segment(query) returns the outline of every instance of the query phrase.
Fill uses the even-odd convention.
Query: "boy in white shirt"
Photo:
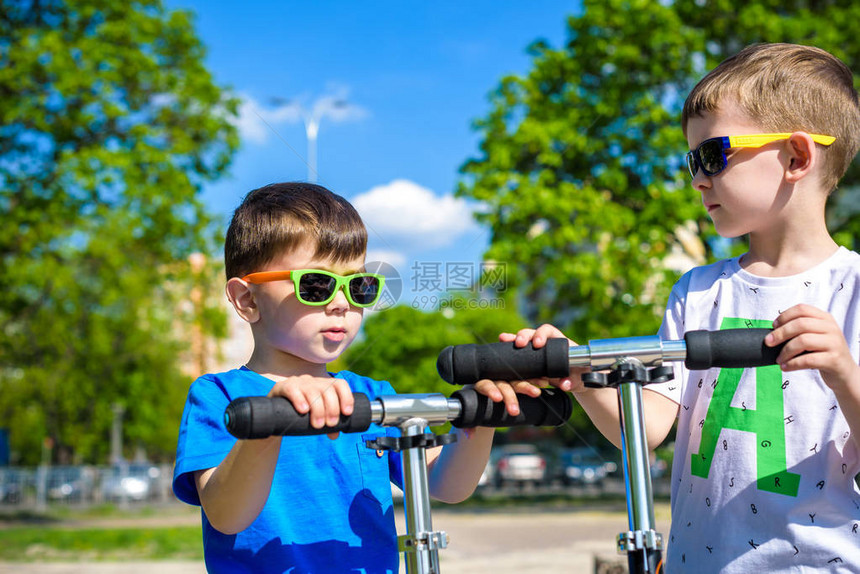
[[[751,369],[689,370],[675,363],[675,381],[646,387],[643,395],[648,443],[653,449],[665,439],[677,417],[678,425],[672,476],[672,523],[666,558],[667,572],[856,571],[860,562],[860,493],[854,480],[860,467],[860,255],[837,245],[826,230],[825,203],[860,146],[860,109],[851,71],[837,58],[818,48],[785,44],[752,45],[719,65],[695,87],[685,102],[682,125],[692,151],[687,154],[688,168],[718,233],[724,237],[749,236],[749,251],[739,257],[691,270],[679,280],[670,296],[659,335],[664,339],[681,339],[686,331],[752,327],[775,327],[765,342],[773,347],[785,342],[776,365]],[[597,427],[618,446],[620,442],[616,390],[583,388],[577,372],[551,384],[573,392]],[[516,402],[514,391],[535,395],[540,381],[480,382],[484,393],[511,406]],[[542,347],[547,338],[565,336],[552,325],[500,336],[501,340]]]

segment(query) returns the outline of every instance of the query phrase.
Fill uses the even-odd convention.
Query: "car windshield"
[[[570,451],[565,454],[565,458],[570,464],[589,465],[599,466],[604,462],[597,454],[592,451]]]

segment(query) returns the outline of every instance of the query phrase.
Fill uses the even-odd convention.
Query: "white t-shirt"
[[[776,366],[745,369],[687,370],[682,363],[675,363],[675,380],[647,387],[672,399],[680,405],[672,475],[672,522],[666,558],[668,572],[726,572],[759,573],[785,571],[860,572],[860,492],[854,479],[860,470],[860,453],[832,391],[825,385],[817,369],[784,373]],[[828,311],[842,327],[853,358],[860,358],[860,255],[841,247],[832,257],[804,273],[788,277],[768,278],[755,276],[741,269],[737,258],[694,269],[683,276],[672,290],[660,334],[662,339],[679,340],[686,331],[769,326],[782,311],[802,302]]]

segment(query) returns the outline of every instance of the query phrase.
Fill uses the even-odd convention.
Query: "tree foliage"
[[[497,342],[500,332],[513,332],[526,326],[525,320],[518,314],[510,299],[501,297],[492,300],[493,306],[479,307],[476,298],[460,294],[447,301],[444,309],[427,312],[400,305],[371,315],[364,321],[363,338],[353,344],[334,367],[351,370],[366,376],[389,381],[399,393],[418,393],[439,392],[448,395],[455,389],[438,377],[436,360],[441,350],[450,345]]]
[[[557,49],[539,40],[529,48],[534,63],[528,75],[505,77],[492,95],[490,114],[475,123],[481,137],[480,156],[464,163],[457,194],[481,201],[487,208],[478,218],[491,229],[491,244],[486,257],[507,263],[513,281],[523,292],[524,313],[532,323],[551,321],[567,329],[571,336],[582,339],[655,333],[661,311],[678,271],[666,268],[667,257],[685,253],[692,265],[713,256],[709,239],[713,232],[696,191],[691,187],[681,160],[687,148],[678,120],[685,95],[705,72],[750,42],[779,41],[814,44],[833,52],[855,70],[860,64],[860,44],[854,41],[860,28],[860,5],[852,1],[812,2],[752,1],[741,6],[727,0],[652,2],[645,0],[584,0],[582,14],[569,18],[567,44]],[[838,241],[851,245],[860,230],[860,220],[845,202],[829,215]],[[842,187],[855,186],[860,173],[855,162]],[[695,233],[706,239],[697,243]]]
[[[144,0],[127,3],[102,0],[0,1],[0,11],[0,253],[0,420],[10,428],[13,448],[22,463],[39,461],[43,438],[49,437],[64,457],[74,461],[105,462],[113,405],[125,406],[125,445],[141,446],[154,457],[171,454],[188,380],[180,371],[179,356],[183,347],[181,324],[202,313],[203,323],[219,325],[211,310],[182,307],[194,279],[204,277],[186,262],[192,252],[209,252],[215,244],[211,221],[197,195],[202,183],[218,177],[227,166],[239,140],[229,118],[236,114],[236,103],[217,86],[203,64],[204,50],[194,33],[189,13],[165,10],[160,0]]]

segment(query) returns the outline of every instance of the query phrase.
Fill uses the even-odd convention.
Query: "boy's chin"
[[[332,340],[324,339],[320,355],[325,357],[325,362],[327,363],[335,360],[346,350],[351,342],[351,338],[347,337],[338,341]]]

